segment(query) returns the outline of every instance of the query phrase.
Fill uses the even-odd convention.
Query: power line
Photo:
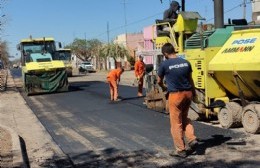
[[[260,2],[260,0],[256,0],[247,2],[246,1],[242,3],[238,4],[240,5],[235,6],[232,8],[225,11],[224,14],[225,14],[234,10],[237,8],[243,6],[241,5],[245,6],[244,5],[256,2]],[[216,18],[214,17],[205,21],[208,22]]]
[[[144,21],[152,18],[156,16],[162,15],[163,12],[158,12],[160,13],[157,13],[153,15],[146,17],[136,21],[131,22],[127,24],[126,20],[125,23],[125,25],[123,25],[110,29],[105,32],[99,34],[94,37],[95,38],[101,37],[102,36],[106,34],[107,34],[108,31],[111,32],[121,29],[123,29],[130,26]],[[237,8],[242,6],[243,5],[249,4],[251,3],[260,2],[260,0],[251,0],[241,3],[238,5],[232,8],[227,10],[224,12],[225,14],[234,10]],[[208,22],[214,19],[214,17],[208,20],[205,21]]]
[[[146,17],[136,21],[130,22],[129,24],[123,25],[110,29],[109,32],[115,31],[121,29],[122,29],[129,26],[139,23],[152,18],[159,15],[162,15],[162,12],[158,13],[157,13],[153,15]],[[107,32],[108,31],[101,33],[95,36],[94,38],[97,38],[106,34]]]

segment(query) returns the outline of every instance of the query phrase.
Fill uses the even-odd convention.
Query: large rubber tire
[[[242,116],[242,123],[244,128],[246,132],[254,134],[260,133],[260,104],[251,104],[247,106],[246,106],[243,111]]]
[[[241,119],[242,121],[241,113],[242,115],[242,108],[238,103],[234,102],[228,102],[224,108],[221,108],[221,109],[218,114],[218,119],[220,123],[223,128],[233,128],[242,126]]]
[[[73,75],[72,76],[72,71],[68,71],[67,74],[68,77],[72,77]]]

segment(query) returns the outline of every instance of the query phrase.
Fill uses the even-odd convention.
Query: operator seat
[[[163,27],[166,25],[157,25],[156,28],[157,36],[159,37],[166,36],[170,37],[170,32],[165,30],[163,30]],[[168,22],[169,21],[161,20],[157,19],[156,21],[155,19],[156,24],[159,24]],[[176,22],[169,22],[171,26]]]
[[[232,22],[232,24],[237,25],[248,25],[248,23],[246,19],[233,19]]]

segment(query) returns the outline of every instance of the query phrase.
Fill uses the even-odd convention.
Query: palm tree
[[[107,71],[107,60],[109,57],[114,59],[116,63],[116,60],[120,58],[121,59],[127,57],[127,58],[129,57],[129,53],[127,49],[122,45],[116,44],[118,43],[112,44],[114,43],[110,43],[105,45],[104,45],[100,51],[100,57],[103,58],[103,59],[105,63],[105,68]]]

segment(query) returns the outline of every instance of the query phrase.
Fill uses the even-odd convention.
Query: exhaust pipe
[[[214,22],[215,28],[223,28],[224,26],[224,14],[223,10],[224,12],[223,8],[224,10],[223,0],[214,0]]]

